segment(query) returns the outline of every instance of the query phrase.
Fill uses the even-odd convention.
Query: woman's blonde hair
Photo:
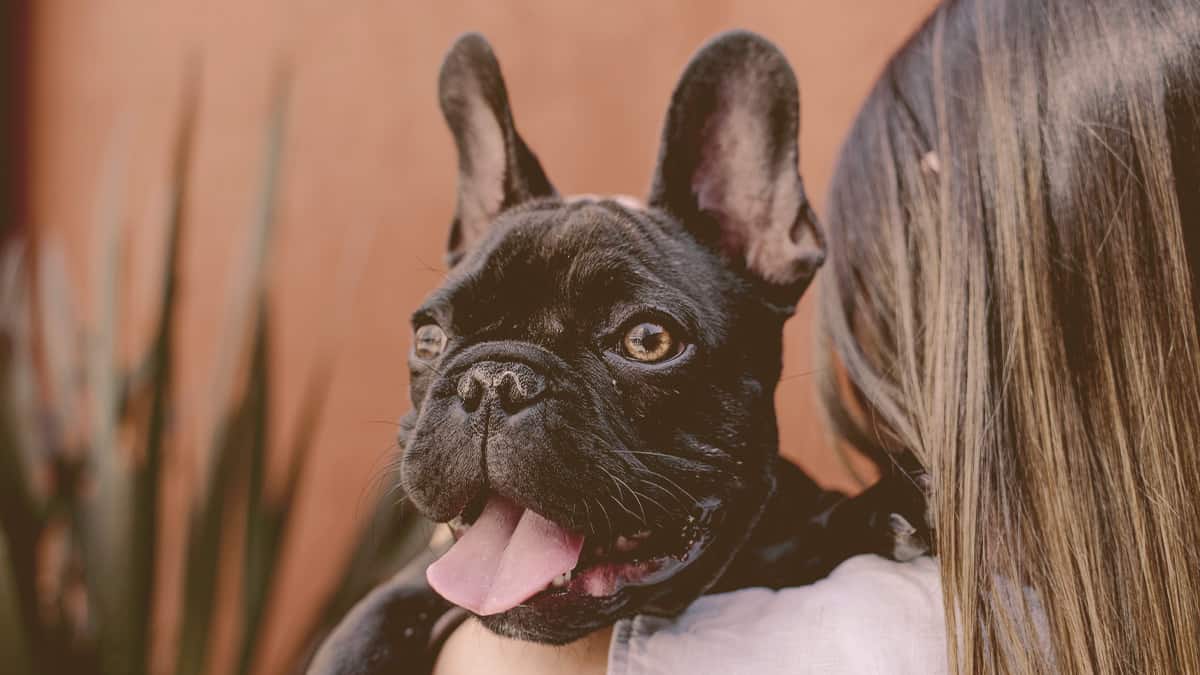
[[[827,375],[825,403],[844,435],[868,451],[912,453],[931,475],[931,510],[944,586],[952,670],[959,672],[1114,673],[1200,673],[1200,175],[1200,5],[1194,0],[961,0],[942,6],[889,64],[866,102],[842,151],[827,213],[829,261],[822,287],[822,334],[848,377],[849,387]]]

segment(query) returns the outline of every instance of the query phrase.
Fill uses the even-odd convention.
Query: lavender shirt
[[[945,628],[938,568],[935,559],[924,557],[902,564],[875,556],[858,556],[843,563],[829,577],[809,586],[774,591],[758,588],[702,597],[682,615],[673,619],[639,616],[616,624],[609,652],[608,675],[664,675],[672,672],[693,675],[905,674],[932,675],[947,673]]]

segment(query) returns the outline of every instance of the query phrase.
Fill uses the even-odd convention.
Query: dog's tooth
[[[652,533],[650,530],[642,530],[632,535],[632,538],[639,540],[644,540],[650,537]]]
[[[620,535],[615,542],[615,546],[618,551],[625,552],[631,551],[638,547],[639,543],[638,541]]]

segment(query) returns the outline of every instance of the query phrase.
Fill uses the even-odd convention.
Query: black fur
[[[697,53],[673,95],[648,208],[605,199],[563,200],[556,195],[536,159],[515,131],[498,65],[482,37],[466,35],[450,51],[440,77],[442,107],[459,149],[460,196],[449,249],[454,269],[413,315],[414,328],[436,324],[449,338],[438,357],[410,356],[412,411],[403,419],[401,481],[411,503],[436,522],[476,510],[485,494],[500,494],[598,542],[642,530],[686,534],[695,547],[685,566],[658,584],[627,587],[610,597],[539,598],[481,621],[500,635],[563,644],[633,613],[676,614],[705,591],[758,585],[783,586],[815,581],[848,556],[864,552],[892,553],[888,514],[901,510],[910,522],[921,522],[921,503],[906,476],[893,476],[855,500],[822,491],[796,468],[779,459],[774,394],[781,370],[783,325],[823,260],[822,238],[797,172],[798,93],[793,74],[779,50],[758,36],[740,32],[722,35]],[[409,610],[436,596],[408,576],[378,591],[341,626],[322,650],[320,673],[385,673],[382,663],[419,673],[411,650],[370,646],[410,629],[428,641],[432,617],[417,621]],[[624,330],[643,320],[663,325],[685,344],[677,356],[652,366],[625,358],[618,349]],[[478,370],[511,372],[512,382],[480,394]],[[486,214],[487,223],[464,224],[466,213]]]

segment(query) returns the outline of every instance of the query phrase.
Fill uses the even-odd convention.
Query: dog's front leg
[[[424,572],[433,556],[427,555],[411,563],[402,571],[361,599],[324,641],[307,670],[308,675],[424,675],[432,671],[438,647],[453,629],[467,616],[465,611],[453,606],[434,592],[426,583]]]

